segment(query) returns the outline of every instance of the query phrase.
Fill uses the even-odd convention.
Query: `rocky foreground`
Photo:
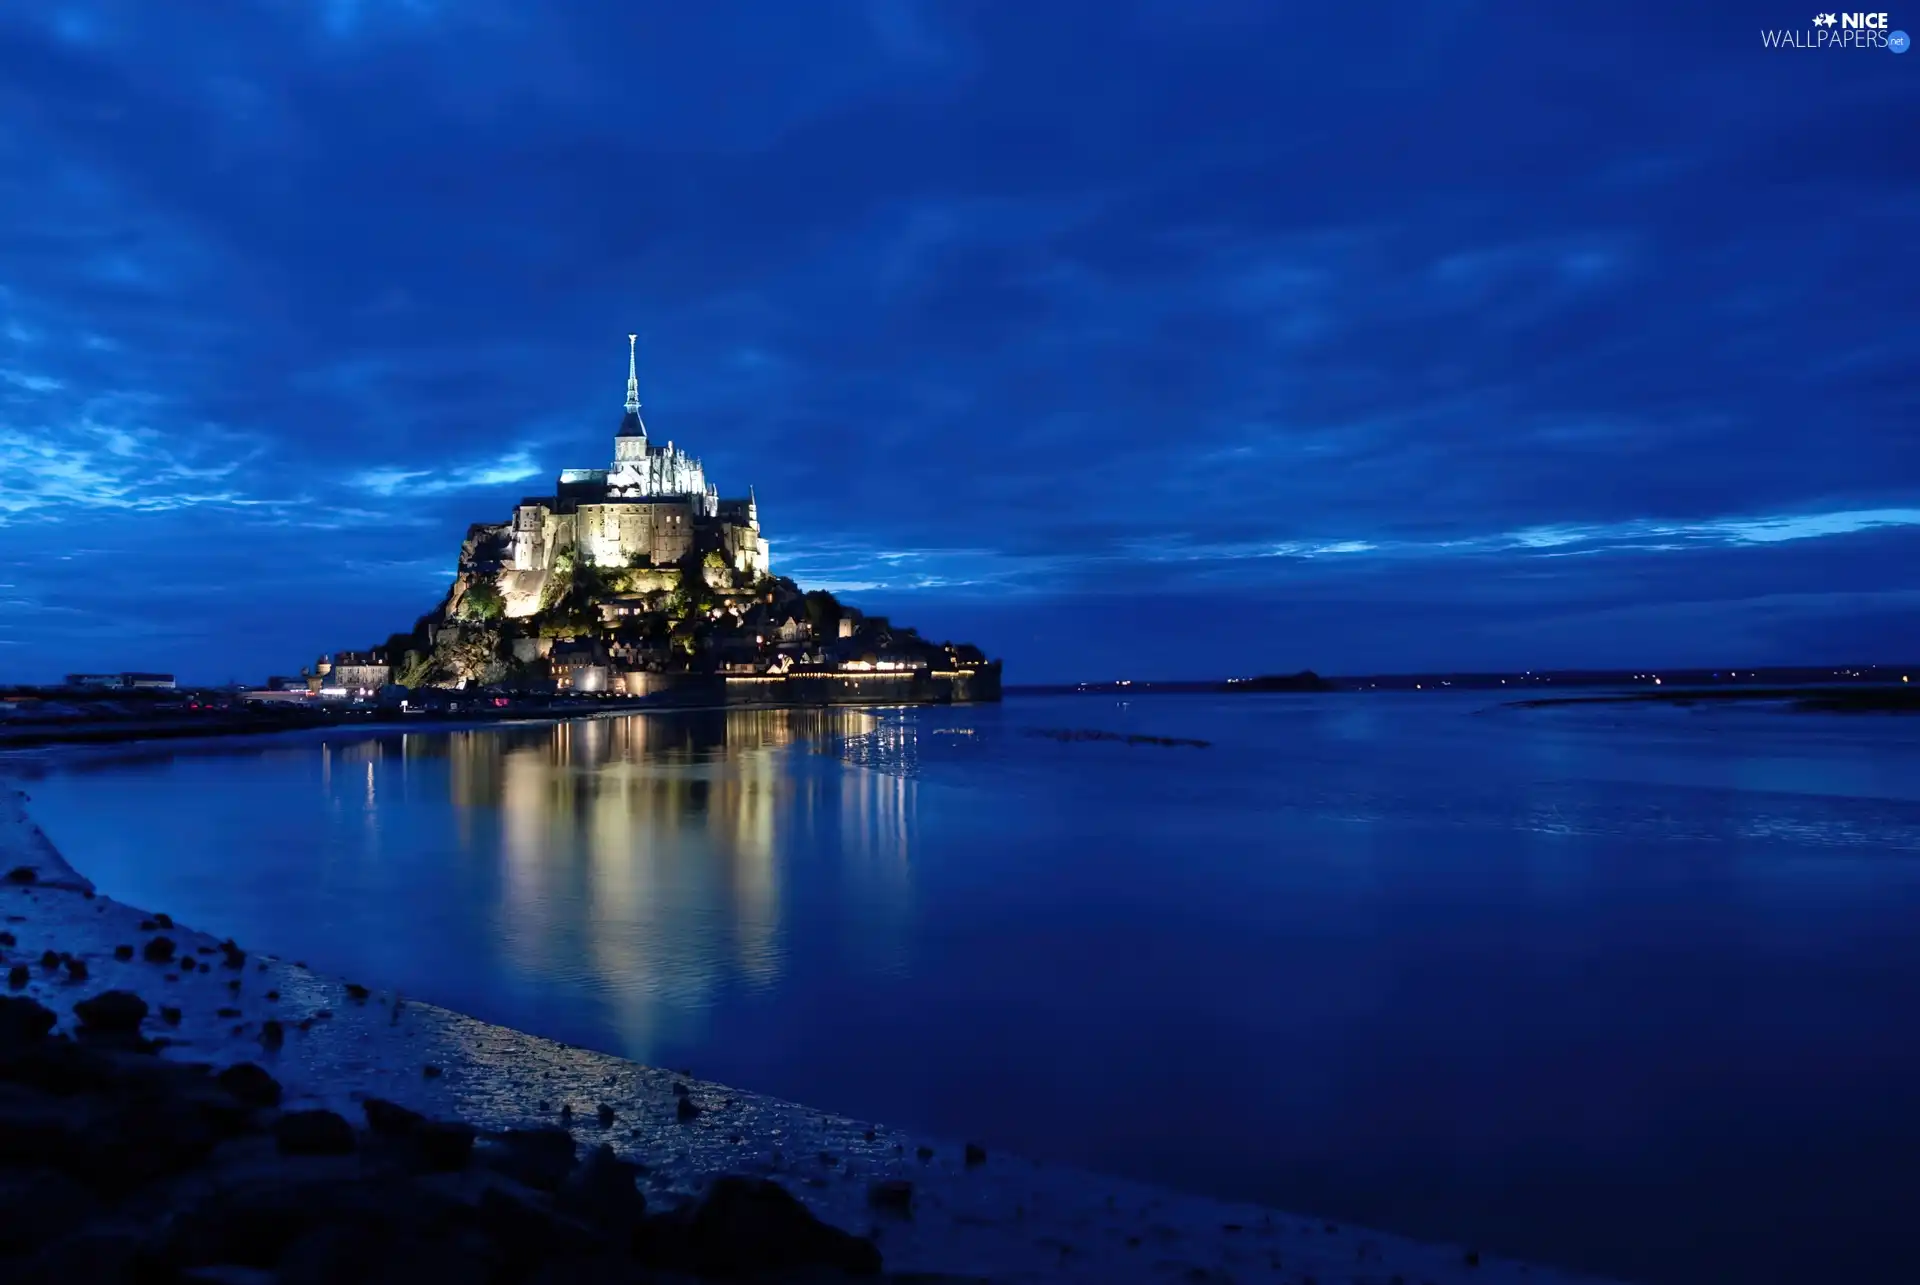
[[[150,1007],[131,991],[111,990],[76,1003],[72,1035],[54,1033],[60,1016],[30,997],[0,996],[0,1274],[15,1282],[152,1281],[259,1282],[519,1282],[658,1281],[714,1277],[820,1281],[880,1275],[882,1260],[875,1243],[820,1222],[781,1186],[765,1178],[723,1175],[696,1201],[655,1213],[635,1182],[642,1168],[602,1144],[582,1157],[569,1131],[551,1126],[483,1135],[468,1124],[435,1120],[386,1099],[365,1098],[362,1122],[325,1109],[283,1109],[283,1086],[256,1062],[213,1065],[160,1059],[161,1040],[143,1034]],[[881,1184],[871,1194],[876,1206],[906,1211],[911,1187]],[[49,971],[73,966],[56,955],[40,965]]]

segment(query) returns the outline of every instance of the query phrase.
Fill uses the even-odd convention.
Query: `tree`
[[[492,579],[480,579],[469,587],[461,602],[461,616],[466,619],[483,622],[497,620],[504,616],[506,602]]]

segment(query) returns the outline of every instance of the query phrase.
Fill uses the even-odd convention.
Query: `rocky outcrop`
[[[873,1242],[823,1223],[780,1185],[763,1177],[720,1175],[696,1200],[653,1211],[635,1181],[642,1168],[602,1145],[581,1158],[563,1129],[520,1130],[476,1139],[476,1130],[378,1099],[364,1102],[364,1126],[330,1110],[280,1110],[281,1087],[258,1065],[213,1066],[164,1060],[140,1034],[146,1003],[125,991],[79,1002],[81,1024],[73,1036],[56,1033],[58,1014],[29,997],[0,997],[0,1279],[29,1283],[231,1280],[316,1283],[442,1279],[493,1283],[706,1278],[827,1281],[878,1276],[882,1257]]]

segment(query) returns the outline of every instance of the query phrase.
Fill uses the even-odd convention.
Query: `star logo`
[[[1823,13],[1816,16],[1812,21],[1812,25],[1819,27],[1831,27],[1835,25],[1837,21],[1836,16],[1832,13]]]

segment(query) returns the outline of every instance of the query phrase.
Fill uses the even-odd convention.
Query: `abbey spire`
[[[636,348],[637,334],[629,334],[629,373],[627,383],[625,410],[627,414],[638,415],[641,408],[638,389]]]

